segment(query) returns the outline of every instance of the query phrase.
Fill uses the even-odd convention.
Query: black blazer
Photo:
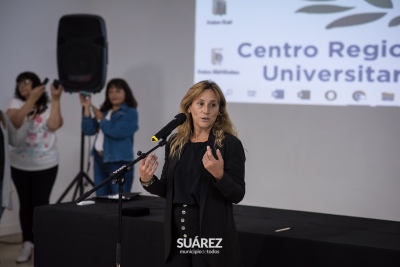
[[[204,167],[202,171],[202,176],[200,202],[200,238],[222,238],[222,247],[219,251],[219,254],[203,254],[210,267],[216,266],[220,267],[227,266],[231,267],[242,266],[242,262],[238,237],[234,220],[232,204],[237,204],[242,200],[245,194],[245,156],[243,147],[241,141],[232,135],[226,134],[221,147],[214,147],[215,137],[210,133],[207,143],[212,149],[215,158],[217,149],[219,148],[224,160],[224,175],[218,182]],[[171,247],[175,242],[172,237],[173,181],[175,167],[179,161],[179,157],[169,157],[170,145],[170,141],[166,144],[165,155],[165,161],[160,179],[154,177],[155,181],[148,187],[143,188],[153,194],[166,198],[166,204],[164,230],[165,260],[167,261],[171,251]]]

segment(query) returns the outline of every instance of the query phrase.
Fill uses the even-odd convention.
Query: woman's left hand
[[[155,171],[156,171],[159,164],[158,159],[158,158],[154,153],[150,155],[149,155],[145,158],[141,160],[140,161],[139,174],[140,172],[140,180],[145,183],[149,182],[152,178],[154,175]]]
[[[104,118],[104,115],[103,114],[99,109],[92,105],[91,108],[92,106],[92,111],[96,120],[100,120]]]
[[[224,171],[224,161],[222,157],[222,155],[219,149],[216,150],[217,158],[216,160],[213,155],[211,149],[208,145],[207,150],[204,155],[203,158],[203,164],[206,170],[207,170],[213,175],[215,179],[219,180],[223,177]]]

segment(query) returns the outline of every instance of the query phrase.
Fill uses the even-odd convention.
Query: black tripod
[[[76,183],[73,198],[75,200],[78,194],[78,188],[79,190],[79,195],[82,195],[84,192],[84,186],[88,183],[94,186],[94,182],[90,179],[88,175],[83,171],[84,159],[83,154],[84,156],[84,138],[85,138],[83,133],[81,130],[81,141],[80,162],[80,170],[79,172],[74,179],[63,193],[59,199],[58,198],[57,203],[60,203],[66,195]],[[83,114],[83,107],[82,109],[82,116]],[[86,182],[83,180],[86,179]]]

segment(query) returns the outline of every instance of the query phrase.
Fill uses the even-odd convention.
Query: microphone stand
[[[113,180],[113,184],[118,183],[118,230],[119,228],[118,235],[118,239],[116,249],[116,267],[121,267],[121,254],[122,232],[122,198],[124,179],[124,174],[131,169],[132,166],[141,160],[145,158],[149,154],[158,148],[164,146],[167,142],[163,139],[158,143],[159,144],[144,154],[140,151],[136,154],[140,157],[114,171],[108,178],[79,197],[75,201],[75,203],[79,203],[91,195],[95,191],[96,191],[107,183],[111,180]]]

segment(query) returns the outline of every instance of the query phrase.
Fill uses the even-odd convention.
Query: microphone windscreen
[[[180,113],[178,114],[174,117],[180,121],[180,124],[183,124],[186,120],[187,118],[185,114],[184,113]]]

